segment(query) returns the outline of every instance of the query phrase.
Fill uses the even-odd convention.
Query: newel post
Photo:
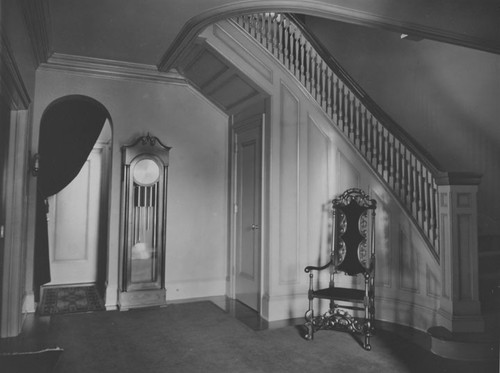
[[[445,173],[435,179],[438,185],[438,200],[440,243],[439,253],[442,277],[442,294],[439,313],[442,318],[442,325],[447,327],[451,332],[468,332],[484,330],[484,321],[481,315],[480,302],[479,303],[478,265],[477,190],[482,175],[472,173]]]

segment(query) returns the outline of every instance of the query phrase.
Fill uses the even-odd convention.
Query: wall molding
[[[38,1],[22,0],[21,3],[22,10],[36,61],[36,67],[47,61],[51,53],[51,36],[50,38],[51,21],[50,10],[48,1]]]
[[[0,45],[1,50],[0,57],[0,84],[2,88],[0,95],[12,110],[26,110],[29,106],[31,102],[31,99],[25,85],[8,40],[7,41],[5,30],[0,30],[1,34]]]
[[[97,77],[120,80],[128,80],[146,82],[188,85],[188,81],[175,71],[167,72],[161,72],[153,65],[124,62],[97,58],[86,57],[56,53],[50,56],[46,62],[40,65],[40,70],[52,70],[80,74],[87,76]]]
[[[278,156],[280,164],[279,168],[280,178],[279,190],[280,194],[279,200],[280,208],[278,213],[279,219],[279,285],[285,285],[296,284],[300,282],[300,253],[299,249],[300,235],[300,200],[299,193],[300,177],[297,165],[299,155],[300,127],[300,119],[301,111],[299,98],[281,81],[279,87],[279,135],[280,143]],[[292,233],[288,231],[288,227],[294,227],[295,231]],[[293,159],[293,162],[285,162],[286,159]]]

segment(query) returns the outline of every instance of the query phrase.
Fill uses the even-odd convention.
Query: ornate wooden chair
[[[307,266],[304,272],[309,273],[310,281],[308,296],[309,300],[309,308],[305,315],[307,331],[306,339],[312,339],[315,331],[323,329],[343,329],[364,335],[364,341],[363,346],[366,351],[371,349],[370,340],[374,327],[374,281],[375,269],[374,226],[376,201],[372,199],[360,189],[353,188],[346,191],[332,202],[333,211],[332,238],[330,261],[322,266]],[[328,288],[314,290],[313,285],[313,271],[320,271],[330,269],[330,280]],[[364,287],[355,284],[351,287],[344,284],[341,288],[336,285],[342,272],[350,276],[363,276]],[[330,300],[328,311],[322,315],[314,316],[313,303],[315,298]],[[351,310],[364,311],[364,318],[355,318]]]

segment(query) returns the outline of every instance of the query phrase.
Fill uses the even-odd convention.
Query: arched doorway
[[[108,166],[110,157],[111,133],[110,122],[106,120],[98,139],[77,176],[64,189],[47,199],[50,207],[48,213],[49,256],[50,260],[51,282],[47,285],[94,283],[102,286],[105,278],[106,243],[108,210]]]
[[[57,100],[47,107],[43,115],[40,126],[39,156],[40,164],[38,176],[36,245],[35,250],[35,295],[42,285],[95,284],[102,289],[104,285],[106,273],[108,219],[108,176],[110,168],[112,131],[109,113],[102,104],[91,98],[84,96],[68,96]]]

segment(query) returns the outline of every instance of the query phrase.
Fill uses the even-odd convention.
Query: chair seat
[[[318,298],[339,300],[355,302],[363,302],[365,294],[364,290],[348,288],[335,288],[331,288],[319,289],[313,292],[314,297]]]

